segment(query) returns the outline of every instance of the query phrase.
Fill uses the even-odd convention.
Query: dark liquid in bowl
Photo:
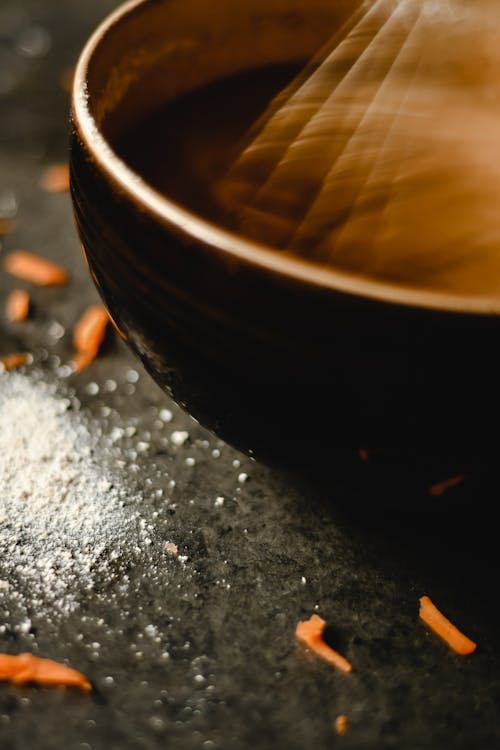
[[[149,116],[124,137],[118,145],[117,150],[122,159],[156,189],[178,203],[207,218],[218,221],[226,220],[213,195],[214,184],[224,176],[238,152],[247,131],[258,118],[275,95],[289,83],[297,72],[298,66],[280,65],[245,72],[205,86],[169,102]]]

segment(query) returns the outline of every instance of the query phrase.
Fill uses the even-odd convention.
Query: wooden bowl
[[[120,332],[156,380],[199,421],[236,446],[283,465],[329,468],[337,457],[364,447],[414,454],[447,452],[463,459],[486,444],[488,429],[497,426],[499,364],[497,350],[499,300],[470,298],[380,282],[282,255],[271,247],[248,241],[157,192],[116,155],[116,140],[140,118],[160,104],[207,83],[254,67],[308,59],[355,6],[353,2],[322,0],[245,0],[208,3],[203,0],[140,0],[126,4],[105,21],[90,39],[78,62],[73,93],[71,147],[71,188],[77,225],[92,276]]]

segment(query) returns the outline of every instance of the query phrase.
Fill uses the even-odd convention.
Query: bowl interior
[[[243,0],[236,6],[226,0],[211,4],[198,0],[160,0],[154,3],[136,0],[118,9],[95,33],[81,56],[75,79],[74,106],[76,117],[89,149],[103,168],[140,204],[157,214],[159,222],[168,221],[234,257],[311,284],[360,297],[413,307],[483,315],[500,313],[500,299],[495,296],[462,294],[447,290],[423,288],[417,284],[380,280],[357,273],[319,265],[297,256],[284,255],[271,247],[248,240],[207,219],[172,197],[159,192],[118,157],[120,139],[159,107],[211,83],[250,70],[283,64],[299,64],[312,56],[361,3],[356,0],[313,0],[306,5],[298,0]]]
[[[331,30],[337,28],[361,2],[357,0],[339,0],[333,3],[322,0],[313,0],[306,5],[296,0],[242,0],[236,6],[227,0],[211,3],[194,0],[166,0],[154,3],[134,2],[125,5],[98,30],[86,73],[88,90],[91,94],[90,111],[98,127],[110,143],[161,104],[210,83],[250,69],[283,63],[300,62],[312,56],[330,36]]]

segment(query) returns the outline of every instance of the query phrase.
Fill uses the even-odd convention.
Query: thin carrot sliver
[[[73,85],[75,71],[75,67],[71,67],[64,70],[61,76],[60,81],[61,86],[66,92],[70,93],[72,89]]]
[[[337,716],[335,722],[335,731],[339,736],[343,736],[347,733],[348,729],[348,719],[346,715],[340,714],[342,715]]]
[[[69,190],[70,182],[69,169],[69,165],[65,163],[55,164],[48,167],[43,171],[41,181],[42,187],[49,192],[65,192]]]
[[[420,598],[420,606],[419,615],[422,620],[439,636],[457,653],[461,655],[467,655],[475,651],[477,646],[475,642],[470,639],[457,629],[437,608],[428,596],[424,596]]]
[[[3,367],[4,370],[9,371],[20,367],[30,362],[30,355],[26,353],[13,353],[0,358],[0,370]]]
[[[104,339],[107,325],[109,321],[109,317],[107,311],[103,305],[96,304],[87,308],[76,324],[73,333],[73,342],[77,351],[97,351]]]
[[[350,662],[336,651],[326,644],[323,638],[323,632],[326,626],[326,622],[314,613],[309,620],[299,622],[296,627],[296,637],[299,642],[308,648],[321,658],[343,672],[348,673],[352,671],[352,666]]]
[[[87,309],[76,323],[73,334],[73,341],[76,352],[73,358],[73,363],[75,371],[80,372],[91,363],[96,356],[105,337],[107,326],[109,322],[109,316],[104,306],[100,305],[92,305]]]
[[[22,322],[28,317],[30,305],[30,295],[24,290],[13,290],[8,296],[6,302],[6,317],[11,322]]]
[[[66,284],[68,280],[68,274],[61,266],[47,259],[23,250],[12,251],[6,258],[4,267],[8,273],[24,280],[40,286],[53,286]]]
[[[10,233],[14,229],[15,223],[14,221],[8,218],[0,218],[0,235],[5,235]]]
[[[456,475],[440,482],[436,483],[429,488],[429,494],[434,497],[438,497],[448,490],[459,485],[463,483],[466,478],[466,475]]]
[[[77,687],[87,692],[92,690],[92,686],[89,680],[81,673],[63,664],[47,659],[37,657],[29,653],[22,653],[17,655],[0,654],[0,681],[8,681],[14,684],[19,684],[33,683],[45,686],[64,686]]]

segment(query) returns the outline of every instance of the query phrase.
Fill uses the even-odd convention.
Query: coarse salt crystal
[[[189,437],[189,432],[181,430],[177,430],[171,433],[171,439],[172,443],[176,446],[179,447],[183,446]]]

